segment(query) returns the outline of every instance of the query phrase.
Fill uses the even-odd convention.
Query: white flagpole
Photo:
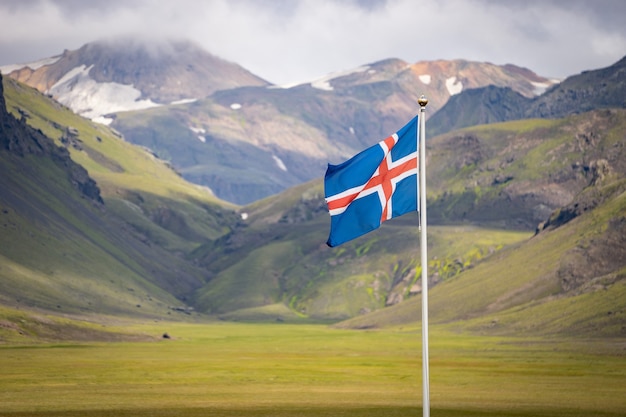
[[[426,204],[426,168],[425,135],[425,108],[428,102],[426,97],[423,95],[417,100],[420,106],[419,125],[419,199],[421,241],[420,242],[422,275],[421,273],[422,293],[422,363],[423,371],[422,375],[423,381],[423,417],[430,417],[430,411],[429,379],[428,324],[428,275],[427,268],[428,264],[427,251],[427,227]]]

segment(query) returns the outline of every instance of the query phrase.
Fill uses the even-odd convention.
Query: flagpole
[[[421,239],[420,240],[422,275],[421,273],[422,293],[422,365],[423,371],[422,375],[423,383],[423,417],[430,417],[429,373],[428,328],[428,274],[427,269],[428,265],[427,250],[427,227],[426,204],[426,177],[425,126],[425,108],[428,103],[427,97],[423,95],[417,100],[420,107],[419,124],[419,134],[418,138],[419,150],[419,202]]]

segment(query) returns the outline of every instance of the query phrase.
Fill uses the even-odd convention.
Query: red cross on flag
[[[385,221],[417,209],[417,190],[418,164],[417,148],[418,138],[417,132],[418,120],[417,115],[404,127],[389,137],[375,145],[361,152],[342,164],[336,165],[329,164],[325,177],[325,196],[331,218],[331,230],[327,245],[336,246],[376,229]]]

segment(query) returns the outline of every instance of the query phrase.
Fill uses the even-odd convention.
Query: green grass
[[[155,342],[26,344],[0,346],[0,416],[380,416],[421,415],[421,336],[417,328],[365,332],[332,329],[318,325],[208,323],[196,324],[157,322],[136,326],[126,326],[125,330],[159,338],[166,331],[172,338]],[[451,331],[441,327],[430,328],[431,411],[434,416],[620,416],[626,408],[626,368],[624,364],[624,340],[572,340],[568,339],[480,337]]]
[[[73,113],[67,108],[43,96],[34,89],[4,77],[3,82],[8,110],[18,118],[18,108],[27,109],[30,113],[27,123],[54,140],[58,146],[66,127],[73,127],[79,132],[78,139],[83,150],[79,150],[72,147],[68,148],[74,161],[82,165],[97,182],[105,198],[111,196],[116,197],[118,189],[149,193],[166,198],[178,198],[231,208],[235,206],[219,200],[205,189],[187,182],[162,161],[140,148],[122,140],[108,127],[94,123]]]

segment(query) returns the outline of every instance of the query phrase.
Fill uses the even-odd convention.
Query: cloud
[[[622,57],[626,51],[626,29],[622,19],[626,12],[626,2],[619,0],[597,0],[592,3],[582,0],[530,0],[523,2],[504,2],[493,0],[283,0],[215,0],[200,2],[193,0],[152,1],[146,0],[110,0],[106,1],[62,0],[5,0],[0,5],[0,65],[31,61],[61,53],[65,49],[75,49],[88,42],[117,35],[135,34],[150,38],[170,37],[191,39],[214,54],[239,64],[256,74],[274,83],[289,83],[307,80],[379,60],[394,57],[413,62],[424,60],[462,58],[499,64],[510,63],[530,68],[542,75],[564,77],[584,70],[608,66]]]

